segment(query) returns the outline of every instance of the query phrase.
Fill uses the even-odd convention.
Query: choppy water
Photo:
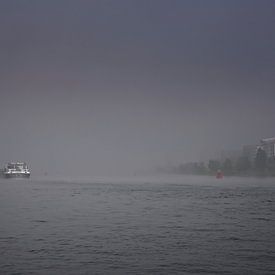
[[[0,180],[0,274],[275,274],[275,180],[247,179],[228,179],[220,180],[204,177],[178,177],[173,179],[167,178],[110,180],[98,179],[80,181],[66,180],[62,181],[24,180]]]

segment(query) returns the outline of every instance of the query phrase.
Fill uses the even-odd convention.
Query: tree
[[[233,172],[233,168],[232,161],[228,158],[223,162],[222,167],[222,169],[224,173],[224,174],[229,175],[231,175]]]
[[[270,157],[272,158],[268,158],[267,163],[267,165],[268,175],[273,176],[275,176],[275,157]]]
[[[205,174],[206,172],[206,168],[204,162],[199,162],[197,166],[197,174]]]
[[[235,170],[236,168],[237,173],[245,173],[249,172],[249,171],[251,168],[251,162],[250,162],[248,157],[246,156],[243,156],[239,157],[236,163]]]
[[[208,165],[208,169],[211,170],[209,171],[213,173],[214,171],[216,174],[217,170],[221,169],[221,165],[219,161],[215,160],[209,160]]]

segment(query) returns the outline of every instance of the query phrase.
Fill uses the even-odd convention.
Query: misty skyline
[[[84,173],[102,174],[132,172],[170,163],[205,160],[222,150],[240,149],[242,145],[258,143],[261,138],[274,136],[275,107],[275,1],[176,1],[151,0],[143,1],[11,1],[5,0],[0,2],[0,59],[0,119],[1,123],[0,154],[0,164],[13,160],[27,161],[36,174],[47,172],[51,174]]]

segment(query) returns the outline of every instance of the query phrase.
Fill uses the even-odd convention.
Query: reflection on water
[[[0,266],[1,274],[183,274],[275,274],[275,224],[274,220],[275,202],[275,184],[273,179],[257,179],[235,178],[219,180],[208,177],[163,177],[157,178],[115,179],[49,180],[9,180],[1,179],[0,184]]]

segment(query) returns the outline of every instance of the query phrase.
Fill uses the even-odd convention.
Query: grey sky
[[[77,174],[89,172],[100,174],[125,171],[169,163],[206,159],[220,150],[237,149],[244,144],[256,143],[260,138],[274,135],[275,107],[275,1],[164,1],[160,0],[90,1],[17,1],[7,0],[0,2],[0,113],[1,117],[0,158],[1,164],[11,159],[27,160],[38,174],[46,170],[50,173],[66,173],[74,167]]]

